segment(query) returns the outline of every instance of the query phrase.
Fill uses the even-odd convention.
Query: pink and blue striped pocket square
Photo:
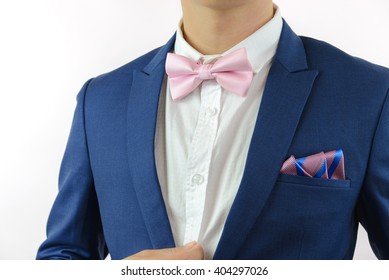
[[[344,158],[343,151],[339,149],[324,153],[324,152],[319,153],[305,157],[296,159],[293,155],[285,161],[281,169],[280,173],[285,174],[301,176],[317,178],[340,180],[345,180],[344,162]]]

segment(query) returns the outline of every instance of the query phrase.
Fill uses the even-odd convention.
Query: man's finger
[[[155,250],[145,250],[131,256],[124,259],[126,260],[200,260],[204,259],[204,255],[203,248],[197,242],[193,241],[181,247],[161,249]]]

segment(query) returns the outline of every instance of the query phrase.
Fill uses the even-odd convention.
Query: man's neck
[[[185,39],[190,45],[203,54],[218,54],[223,53],[249,36],[269,21],[270,21],[274,14],[273,4],[271,0],[182,0],[183,18],[183,32]]]

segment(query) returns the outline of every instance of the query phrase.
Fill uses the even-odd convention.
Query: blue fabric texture
[[[353,257],[359,222],[366,228],[372,248],[378,258],[389,260],[389,70],[349,55],[324,42],[295,35],[285,21],[281,38],[266,84],[241,184],[228,216],[223,232],[214,256],[215,259],[349,259]],[[145,249],[155,249],[175,246],[156,171],[154,155],[154,139],[160,90],[164,75],[165,60],[174,43],[174,36],[167,44],[113,71],[88,81],[78,95],[74,118],[59,177],[59,192],[51,211],[47,227],[47,238],[39,248],[37,259],[103,259],[109,251],[112,259],[121,259]],[[319,179],[279,174],[283,162],[292,155],[298,158],[307,155],[342,148],[345,159],[346,180]]]

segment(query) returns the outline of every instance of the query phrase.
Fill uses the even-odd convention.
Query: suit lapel
[[[234,259],[237,255],[252,227],[262,210],[273,188],[299,122],[300,118],[318,72],[314,70],[308,70],[304,48],[301,39],[295,35],[285,21],[276,56],[269,73],[250,146],[242,181],[226,222],[223,232],[214,256],[215,259]]]
[[[127,118],[127,147],[130,170],[132,177],[132,184],[135,190],[139,204],[149,235],[153,248],[161,248],[174,247],[174,241],[160,187],[156,171],[154,151],[154,142],[159,98],[165,70],[164,66],[166,55],[173,45],[175,38],[173,37],[150,61],[144,69],[134,71],[132,86],[129,95]]]

